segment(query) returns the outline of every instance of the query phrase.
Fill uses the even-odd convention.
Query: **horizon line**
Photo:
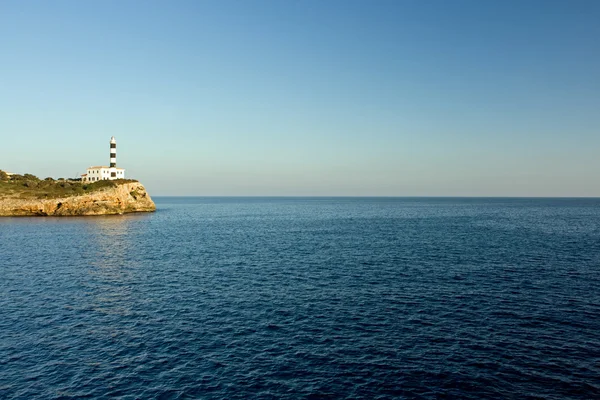
[[[211,198],[470,198],[474,199],[493,198],[516,199],[600,199],[600,196],[509,196],[505,195],[495,196],[461,196],[439,195],[153,195],[154,198],[161,197],[190,198],[200,197]]]

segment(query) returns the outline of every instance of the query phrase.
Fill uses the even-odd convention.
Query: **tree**
[[[1,170],[0,171],[0,181],[5,181],[9,179],[9,177],[7,173],[5,171]]]

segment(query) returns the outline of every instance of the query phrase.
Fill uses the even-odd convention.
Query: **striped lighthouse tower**
[[[125,169],[116,167],[116,140],[113,135],[110,140],[110,162],[109,167],[103,166],[92,166],[87,169],[87,173],[82,175],[82,182],[93,182],[101,180],[110,180],[125,179]]]
[[[110,168],[116,168],[116,140],[114,136],[112,136],[110,140],[110,165],[109,163]]]

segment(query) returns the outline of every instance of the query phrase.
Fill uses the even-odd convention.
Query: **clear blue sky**
[[[0,3],[0,169],[56,177],[82,174],[87,166],[108,163],[109,137],[117,136],[119,164],[132,177],[141,180],[153,195],[329,195],[600,196],[600,1],[506,1],[502,0],[278,1],[51,1],[5,0]]]

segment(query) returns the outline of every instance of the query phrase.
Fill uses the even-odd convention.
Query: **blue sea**
[[[168,399],[600,399],[600,199],[354,198],[166,198],[156,198],[157,213],[85,218],[0,218],[0,399],[77,399],[81,398]]]

